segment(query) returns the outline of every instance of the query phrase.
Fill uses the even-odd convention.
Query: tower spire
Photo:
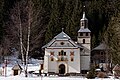
[[[82,19],[87,20],[86,15],[85,17],[85,12],[83,12],[83,16]]]
[[[83,15],[81,21],[80,19],[81,27],[82,28],[87,28],[88,26],[88,19],[86,18],[85,11],[85,6],[83,6]]]

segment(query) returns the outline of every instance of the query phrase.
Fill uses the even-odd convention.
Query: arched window
[[[61,55],[64,55],[64,51],[62,49],[61,51]]]
[[[74,61],[74,59],[75,58],[71,57],[71,61]]]
[[[71,61],[74,61],[74,51],[71,51],[70,53]]]
[[[64,56],[66,56],[66,52],[64,52]]]
[[[61,54],[61,52],[59,52],[59,57]]]
[[[50,52],[50,57],[51,61],[54,61],[53,55],[54,57],[54,52]]]
[[[85,39],[83,39],[83,44],[85,44]]]
[[[65,53],[62,49],[61,52],[60,51],[58,55],[61,56],[66,56],[66,51]]]
[[[54,61],[54,59],[55,58],[51,57],[51,61]]]
[[[84,26],[85,25],[83,20],[81,23],[81,26]]]
[[[54,56],[54,52],[50,52],[50,55],[53,56]]]

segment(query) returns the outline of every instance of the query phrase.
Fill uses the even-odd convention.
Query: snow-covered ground
[[[32,75],[33,76],[29,75],[26,79],[26,76],[25,78],[23,73],[20,74],[22,75],[13,76],[12,72],[11,68],[12,70],[12,67],[7,67],[7,76],[6,77],[4,76],[0,76],[0,80],[118,80],[120,79],[115,79],[111,77],[111,78],[97,79],[88,79],[84,77],[79,76],[75,77],[73,76],[63,77],[55,76],[51,76],[45,77],[47,76],[42,77],[44,76],[40,77],[42,76]],[[39,70],[39,66],[35,65],[31,65],[33,64],[29,65],[28,71],[35,71]]]
[[[1,75],[0,80],[120,80],[118,79],[109,78],[99,79],[89,79],[78,77],[28,77],[26,78],[22,76],[16,76],[2,77]]]
[[[94,79],[88,79],[84,77],[78,76],[77,77],[73,76],[64,77],[54,76],[47,76],[47,77],[43,75],[42,77],[40,76],[35,75],[31,74],[33,75],[28,75],[27,79],[26,76],[25,78],[23,73],[20,74],[22,75],[13,76],[13,73],[12,68],[14,65],[14,64],[13,62],[11,66],[11,64],[7,65],[6,71],[7,70],[6,74],[7,72],[6,77],[3,75],[0,76],[0,80],[120,80],[120,79],[115,79],[111,77],[111,78],[97,79],[98,78]],[[34,61],[36,62],[31,61],[34,63],[30,64],[29,63],[28,70],[29,71],[34,71],[38,72],[38,71],[40,68],[39,64],[40,64],[41,63]],[[2,65],[0,68],[0,71],[3,71]],[[38,64],[36,64],[37,62]]]

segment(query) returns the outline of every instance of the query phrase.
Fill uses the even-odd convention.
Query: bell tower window
[[[81,26],[84,26],[84,23],[82,21]]]
[[[80,33],[80,36],[83,36],[83,33]]]
[[[86,36],[88,36],[88,33],[86,33]]]
[[[85,39],[83,39],[83,44],[85,44]]]

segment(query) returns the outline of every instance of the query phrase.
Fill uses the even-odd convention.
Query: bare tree
[[[46,28],[47,23],[46,25],[47,20],[44,20],[49,16],[45,16],[45,12],[46,13],[41,5],[40,5],[36,7],[33,2],[32,0],[20,0],[20,1],[15,3],[14,7],[10,10],[10,19],[6,24],[6,30],[5,30],[7,34],[6,36],[8,36],[8,41],[13,44],[11,45],[10,43],[10,47],[14,47],[19,51],[22,56],[22,60],[24,69],[23,68],[26,77],[27,77],[28,59],[29,56],[31,52],[33,52],[37,48],[41,48],[42,44],[39,43],[41,43],[45,40],[43,39],[42,39],[44,35]],[[44,15],[44,19],[43,17]]]
[[[27,43],[26,56],[26,66],[25,73],[26,71],[25,75],[27,78],[27,74],[28,62],[28,56],[30,48],[30,31],[32,30],[30,30],[32,19],[31,15],[32,11],[32,4],[31,0],[28,2],[28,30],[27,39]]]
[[[7,35],[9,36],[9,39],[15,38],[13,39],[15,40],[12,42],[10,42],[16,46],[13,47],[18,46],[19,46],[18,49],[20,48],[20,52],[22,56],[23,68],[25,69],[23,69],[25,73],[26,78],[27,76],[27,69],[28,65],[27,67],[28,59],[29,52],[30,40],[30,31],[32,16],[31,18],[32,8],[32,4],[31,0],[26,1],[22,0],[21,1],[16,3],[13,9],[12,9],[10,14],[11,18],[10,19],[12,20],[7,23],[7,26],[11,26],[9,27],[8,27],[6,31],[11,34]],[[15,45],[16,43],[20,45]],[[6,39],[9,41],[11,41],[11,40]],[[10,27],[13,26],[15,27]]]
[[[22,56],[23,66],[25,71],[25,62],[23,50],[23,46],[22,33],[22,27],[21,23],[20,10],[20,6],[19,1],[17,7],[18,5],[17,9],[18,7],[17,11],[18,9],[18,18],[19,30],[19,34],[20,38],[19,36],[20,40],[20,52]]]

